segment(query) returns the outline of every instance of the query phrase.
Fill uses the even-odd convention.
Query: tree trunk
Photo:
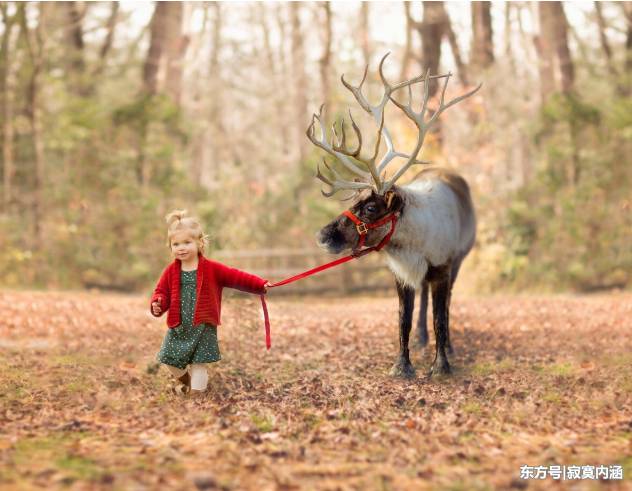
[[[270,76],[274,79],[276,75],[276,65],[270,37],[270,30],[266,18],[266,6],[262,3],[257,3],[259,17],[258,21],[260,25],[263,39],[266,62],[266,69]]]
[[[512,2],[505,2],[504,21],[504,28],[505,38],[504,51],[505,57],[508,62],[511,74],[515,77],[517,76],[516,65],[514,55],[511,44],[511,22]]]
[[[534,39],[535,45],[539,60],[540,90],[542,104],[545,104],[549,97],[555,90],[554,63],[555,52],[553,35],[554,27],[554,20],[550,14],[550,6],[552,2],[538,2],[538,14],[540,26],[539,34]]]
[[[516,68],[519,77],[526,77],[531,70],[527,67],[537,66],[539,71],[540,65],[540,57],[538,49],[538,37],[525,29],[523,14],[526,12],[531,16],[532,20],[538,18],[535,4],[530,4],[526,5],[520,2],[514,2],[511,8],[515,10],[515,15],[521,40],[520,46],[524,49],[524,59]]]
[[[113,42],[115,30],[118,19],[119,4],[118,0],[111,3],[111,12],[106,25],[107,33],[102,46],[99,51],[99,59],[95,68],[93,71],[93,78],[99,78],[103,72],[107,61],[107,57],[111,49]]]
[[[179,2],[166,1],[157,3],[150,24],[150,44],[143,70],[143,80],[145,91],[151,95],[166,91],[175,103],[179,104],[182,72],[182,61],[188,42],[182,35],[183,4]]]
[[[472,46],[471,63],[473,68],[478,72],[482,71],[490,67],[494,63],[493,42],[493,37],[491,13],[491,2],[487,1],[475,1],[471,3],[471,17],[473,37],[472,38]]]
[[[358,21],[358,28],[363,67],[366,66],[370,67],[373,54],[373,50],[370,31],[370,2],[366,1],[360,2],[360,7]],[[370,101],[373,95],[374,87],[371,83],[367,83],[365,90],[367,91],[365,93]]]
[[[456,65],[459,79],[463,85],[468,85],[467,69],[463,61],[456,37],[448,14],[444,7],[443,2],[424,2],[423,22],[414,21],[410,12],[409,2],[405,2],[405,12],[407,23],[407,29],[413,29],[419,32],[422,42],[422,57],[421,61],[424,74],[430,67],[431,75],[438,74],[443,36],[447,37]],[[407,35],[407,46],[401,74],[403,80],[408,70],[407,66],[410,55],[409,50],[410,40]],[[430,87],[430,94],[435,95],[439,83],[433,80]]]
[[[551,2],[555,20],[555,42],[557,55],[559,62],[559,70],[561,77],[561,90],[567,96],[571,96],[574,90],[574,67],[568,44],[568,23],[561,2]],[[569,120],[569,132],[572,150],[572,155],[567,168],[567,178],[571,186],[576,186],[580,179],[581,168],[579,156],[579,129],[577,121],[574,119]]]
[[[143,88],[146,96],[150,98],[160,92],[165,71],[164,62],[168,34],[167,29],[167,18],[169,10],[169,2],[157,2],[150,23],[150,43],[143,68]],[[144,117],[140,123],[137,171],[137,179],[144,192],[148,189],[151,176],[150,163],[146,151],[149,134],[149,123]]]
[[[182,74],[182,60],[189,41],[182,34],[183,3],[170,1],[156,3],[153,16],[150,22],[150,43],[143,69],[143,85],[145,94],[150,98],[160,93],[166,93],[176,106],[180,106]],[[143,122],[140,131],[138,167],[137,173],[142,188],[146,190],[150,184],[152,170],[146,152],[150,129],[149,122]]]
[[[191,142],[191,156],[190,163],[188,167],[189,173],[189,177],[195,182],[205,187],[204,175],[203,171],[206,167],[209,132],[209,127],[206,114],[198,110],[200,106],[196,104],[194,109],[192,109],[191,116],[201,121],[200,129],[193,136]],[[207,36],[209,21],[209,12],[210,6],[208,1],[201,4],[203,16],[199,33],[193,39],[191,44],[192,58],[196,60],[200,59],[202,47],[207,45]],[[206,83],[203,87],[200,83],[194,83],[192,88],[190,100],[195,102],[202,101],[207,89]],[[198,64],[193,72],[194,80],[199,80],[203,78],[203,70],[202,66]]]
[[[542,58],[541,77],[542,103],[546,103],[552,92],[560,92],[567,97],[572,97],[574,80],[574,68],[569,49],[567,37],[568,25],[561,2],[557,1],[541,2],[538,5],[540,24],[540,34],[536,45],[539,49]],[[578,182],[580,177],[580,164],[578,152],[579,138],[579,129],[575,120],[568,119],[570,144],[572,151],[571,158],[565,162],[565,170],[567,183],[571,186],[575,186]]]
[[[370,27],[369,24],[370,4],[366,1],[362,1],[360,5],[360,29],[359,27],[360,34],[361,50],[362,50],[364,65],[370,65],[371,57]]]
[[[81,12],[78,7],[78,2],[65,1],[55,3],[61,10],[62,16],[63,30],[66,50],[65,55],[68,75],[67,79],[73,92],[81,96],[88,96],[90,91],[85,75],[85,69],[83,24],[84,12]]]
[[[170,95],[173,102],[179,107],[181,103],[182,94],[183,62],[189,42],[189,38],[183,34],[183,2],[169,2],[170,6],[168,18],[169,26],[168,30],[167,59],[167,69],[165,85],[165,92]]]
[[[557,89],[566,94],[570,94],[573,90],[574,78],[574,68],[568,47],[567,32],[567,22],[561,2],[556,1],[538,3],[538,8],[540,24],[540,34],[536,40],[536,44],[541,60],[540,72],[541,80],[541,92],[543,103]]]
[[[410,2],[404,1],[403,3],[406,22],[405,31],[406,35],[406,39],[400,74],[400,80],[404,80],[408,78],[408,71],[412,55],[412,34],[414,23],[410,10]]]
[[[431,75],[438,74],[441,54],[441,45],[443,37],[446,31],[446,16],[443,1],[423,1],[423,19],[418,28],[422,41],[422,64],[423,74],[429,70]],[[438,84],[436,79],[432,79],[429,84],[429,92],[431,98],[437,93]]]
[[[626,1],[627,2],[622,2],[625,16],[627,23],[626,46],[626,72],[632,73],[632,2]]]
[[[27,85],[27,112],[30,123],[32,140],[34,152],[34,168],[32,210],[33,214],[33,224],[34,230],[32,247],[37,250],[43,243],[42,227],[44,210],[45,210],[43,192],[45,176],[45,155],[43,135],[43,129],[40,102],[40,86],[41,82],[40,77],[43,70],[44,58],[44,39],[43,29],[45,4],[39,3],[39,11],[38,23],[34,31],[28,28],[26,8],[27,3],[18,5],[18,13],[24,38],[32,69],[30,78]]]
[[[219,54],[222,48],[222,38],[221,34],[222,22],[222,4],[214,2],[211,5],[214,11],[214,16],[212,28],[212,38],[211,53],[209,67],[209,74],[213,90],[211,109],[211,119],[212,123],[217,123],[219,116],[221,95],[215,92],[221,90],[221,79],[219,59]]]
[[[459,79],[462,85],[468,85],[468,71],[463,61],[456,37],[452,27],[451,21],[446,11],[445,16],[445,32],[448,39],[455,62]]]
[[[605,56],[607,68],[609,72],[612,76],[617,76],[617,71],[614,65],[612,57],[612,51],[607,37],[606,30],[607,26],[603,15],[600,2],[594,2],[597,22],[598,26],[601,46]]]
[[[277,155],[285,155],[284,151],[285,141],[287,137],[284,133],[285,111],[284,101],[285,95],[283,91],[278,89],[286,83],[279,72],[279,68],[275,59],[275,54],[271,39],[270,27],[267,20],[265,3],[257,3],[259,15],[257,20],[261,28],[263,42],[265,62],[265,71],[270,84],[270,96],[273,102],[274,113],[270,115],[270,124],[272,128],[273,135],[272,140],[275,142],[273,159],[278,159]],[[283,164],[282,160],[278,160],[278,164]]]
[[[292,41],[291,52],[292,71],[294,82],[294,106],[295,110],[294,125],[294,136],[297,147],[297,159],[301,162],[303,161],[306,153],[305,144],[305,131],[307,127],[307,83],[304,64],[305,58],[303,34],[301,30],[300,15],[301,2],[290,2],[290,10],[292,31],[291,36]]]
[[[289,70],[288,66],[287,41],[288,37],[287,32],[287,23],[283,14],[286,10],[283,3],[276,3],[276,22],[280,39],[278,46],[278,69],[280,85],[285,86],[290,86],[290,81]],[[281,149],[282,159],[284,166],[290,164],[291,159],[292,146],[288,135],[282,134]],[[281,103],[281,118],[284,123],[292,120],[291,113],[287,103]],[[281,95],[285,98],[285,93]]]
[[[209,111],[211,146],[214,155],[213,168],[210,174],[213,181],[218,180],[221,163],[230,159],[237,165],[241,162],[240,152],[237,145],[232,142],[232,138],[226,128],[222,113],[224,90],[224,83],[221,72],[221,65],[219,55],[223,47],[222,27],[223,23],[223,11],[224,5],[220,2],[211,2],[210,4],[214,11],[214,17],[212,27],[212,37],[211,54],[209,66],[210,88],[211,97]],[[222,151],[223,147],[227,150]]]
[[[561,85],[562,91],[566,94],[572,93],[574,86],[574,67],[568,44],[568,38],[567,29],[568,23],[561,2],[552,2],[551,8],[554,13],[555,21],[555,41],[557,56],[559,60],[559,69],[561,77]]]
[[[3,188],[2,211],[7,214],[11,208],[13,191],[12,185],[15,172],[14,153],[13,100],[15,87],[14,52],[15,42],[14,35],[15,17],[9,17],[7,3],[3,2],[0,6],[4,27],[1,45],[1,57],[2,69],[0,77],[0,84],[2,124],[2,151],[3,173]]]
[[[85,67],[84,54],[84,49],[83,30],[82,23],[84,15],[78,8],[78,2],[66,1],[58,3],[64,10],[64,34],[66,41],[66,45],[69,49],[69,53],[67,53],[69,64],[74,72],[78,73],[82,73]]]
[[[150,44],[143,69],[143,77],[144,89],[148,94],[153,95],[158,92],[159,84],[159,74],[161,67],[161,62],[165,48],[166,40],[166,17],[168,10],[168,2],[157,2],[150,24]]]
[[[323,101],[328,109],[330,106],[330,79],[329,75],[331,59],[332,24],[331,7],[329,2],[323,2],[319,4],[323,11],[323,29],[324,33],[323,46],[323,52],[319,61]]]
[[[625,17],[627,21],[627,26],[625,50],[624,74],[625,72],[624,84],[622,88],[622,93],[629,96],[632,90],[630,87],[632,79],[632,2],[628,1],[622,2],[622,6]]]
[[[215,159],[213,171],[211,175],[218,179],[219,175],[215,172],[218,168],[217,163],[222,161],[221,145],[217,143],[226,136],[221,113],[221,106],[223,95],[223,86],[219,58],[219,54],[222,48],[222,34],[221,32],[223,19],[222,14],[223,5],[218,2],[213,2],[209,5],[213,6],[214,14],[212,28],[211,54],[209,62],[209,73],[211,93],[209,112],[211,147],[214,151]]]

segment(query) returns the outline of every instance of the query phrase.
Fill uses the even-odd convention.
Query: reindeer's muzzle
[[[339,219],[337,219],[332,222],[321,229],[316,236],[318,246],[326,250],[328,253],[337,254],[351,247],[340,228]]]

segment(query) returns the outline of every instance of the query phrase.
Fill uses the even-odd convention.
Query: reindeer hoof
[[[452,372],[449,364],[446,359],[442,362],[435,361],[431,367],[428,373],[428,377],[431,377],[433,375],[448,375]]]
[[[415,378],[416,375],[415,370],[411,363],[407,361],[400,360],[393,365],[390,371],[391,376],[400,378],[409,379]]]

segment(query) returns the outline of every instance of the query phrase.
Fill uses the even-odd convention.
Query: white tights
[[[191,390],[206,391],[208,380],[207,364],[190,364],[191,382]],[[187,370],[168,365],[165,365],[171,373],[173,375],[178,378],[185,374]]]

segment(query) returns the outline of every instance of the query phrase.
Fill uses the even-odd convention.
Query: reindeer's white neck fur
[[[385,249],[388,265],[398,279],[406,285],[416,289],[420,287],[430,265],[439,266],[458,256],[464,256],[470,249],[474,240],[475,230],[475,220],[471,204],[464,213],[463,204],[450,186],[441,180],[429,179],[414,182],[401,188],[404,201],[404,208],[391,242]]]

